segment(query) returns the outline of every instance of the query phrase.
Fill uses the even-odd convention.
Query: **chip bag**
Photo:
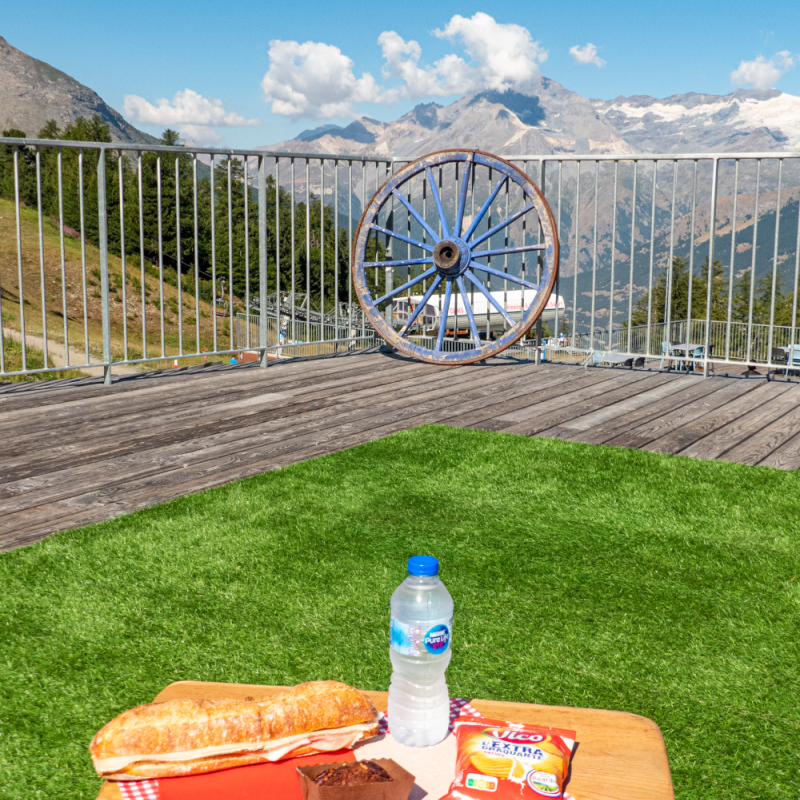
[[[576,735],[574,731],[546,727],[505,722],[475,717],[462,717],[454,723],[457,746],[456,775],[448,794],[441,800],[487,800],[491,796],[492,800],[521,800],[539,798],[561,798]]]

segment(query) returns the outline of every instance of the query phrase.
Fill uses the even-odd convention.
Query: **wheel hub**
[[[460,238],[454,237],[450,239],[444,239],[435,245],[433,252],[433,261],[439,273],[445,277],[456,277],[462,274],[468,268],[470,257],[470,250],[468,244]]]

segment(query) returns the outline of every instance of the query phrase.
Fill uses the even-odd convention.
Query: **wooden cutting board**
[[[659,727],[648,718],[624,712],[471,699],[471,705],[487,718],[570,729],[577,731],[577,748],[573,754],[571,776],[567,789],[576,800],[674,800],[671,776],[664,741]],[[257,699],[274,695],[285,688],[274,686],[183,681],[170,684],[154,700],[161,701],[178,698],[238,699],[250,696]],[[96,800],[122,800],[122,795],[114,782],[105,782]],[[378,709],[385,712],[387,708],[388,693],[366,691]],[[433,796],[425,800],[439,800]],[[454,773],[454,764],[448,766]]]

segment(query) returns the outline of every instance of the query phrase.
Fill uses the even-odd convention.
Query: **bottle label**
[[[451,645],[452,618],[431,621],[424,623],[416,623],[408,624],[391,617],[391,647],[400,654],[411,656],[419,656],[427,654],[438,655],[445,653]]]

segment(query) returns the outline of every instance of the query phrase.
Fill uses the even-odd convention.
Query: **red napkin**
[[[303,766],[356,760],[351,748],[339,751],[289,759],[282,762],[261,764],[235,768],[202,775],[174,778],[163,778],[158,780],[158,800],[224,800],[228,798],[239,800],[303,800],[296,768]]]

